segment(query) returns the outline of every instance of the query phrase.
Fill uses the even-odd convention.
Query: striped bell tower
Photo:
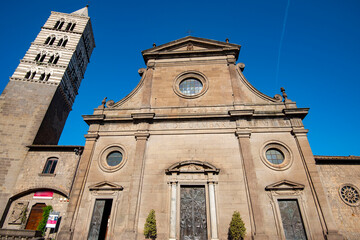
[[[27,152],[27,146],[36,144],[47,145],[57,144],[69,113],[71,109],[83,78],[93,50],[95,46],[95,42],[87,6],[70,14],[55,12],[51,12],[50,16],[33,42],[11,77],[9,82],[0,97],[0,215],[4,212],[8,199],[13,195],[12,190],[16,184],[20,169],[25,164],[24,159]]]

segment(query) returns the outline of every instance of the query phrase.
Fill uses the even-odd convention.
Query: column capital
[[[176,180],[170,180],[172,181],[168,181],[168,184],[173,185],[175,185],[179,182]]]
[[[218,181],[212,180],[208,180],[207,182],[208,184],[212,184],[213,185],[218,184]]]
[[[239,129],[235,131],[235,135],[239,138],[250,138],[251,134],[251,130],[247,129],[243,129],[239,130]]]
[[[292,130],[291,133],[295,136],[297,137],[302,136],[307,136],[307,134],[309,130],[307,129],[302,129],[304,128],[300,129],[296,129],[296,128]]]
[[[87,139],[85,140],[95,140],[99,138],[99,134],[95,133],[97,134],[87,134],[83,136]]]
[[[149,138],[150,134],[147,132],[138,132],[134,134],[134,135],[137,141],[138,140],[147,140]]]

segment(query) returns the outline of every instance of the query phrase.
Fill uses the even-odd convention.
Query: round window
[[[116,166],[121,163],[123,156],[121,152],[117,151],[115,151],[111,152],[107,157],[106,160],[108,165],[112,167],[115,166]]]
[[[277,141],[272,141],[265,143],[265,145],[260,149],[260,153],[261,159],[264,164],[271,169],[281,171],[288,169],[292,164],[293,160],[292,154],[289,147],[284,144],[284,143]]]
[[[273,148],[266,150],[266,156],[267,160],[273,164],[278,165],[278,164],[282,164],[284,161],[284,156],[282,152],[277,149]]]
[[[200,93],[203,88],[203,86],[202,82],[197,79],[191,78],[189,78],[182,81],[181,82],[179,86],[179,90],[185,95],[189,96],[193,96],[199,93]]]
[[[189,99],[193,99],[202,96],[207,90],[209,86],[209,83],[204,74],[201,73],[196,71],[187,71],[178,75],[175,79],[173,85],[173,89],[175,93],[179,96],[183,98]]]
[[[108,146],[104,149],[102,151],[99,156],[99,161],[98,161],[100,169],[106,172],[114,172],[120,169],[126,164],[127,160],[127,154],[124,148],[124,147],[117,145],[111,145],[113,146]]]
[[[339,191],[341,199],[347,204],[352,206],[356,206],[360,204],[360,197],[358,189],[354,186],[350,184],[347,184],[340,187]]]

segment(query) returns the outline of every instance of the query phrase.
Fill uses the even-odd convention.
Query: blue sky
[[[145,66],[140,52],[151,47],[154,42],[158,45],[187,36],[189,29],[193,36],[223,41],[227,38],[233,43],[242,45],[238,61],[246,64],[244,75],[257,89],[270,96],[280,93],[280,87],[284,87],[290,99],[297,102],[297,107],[310,107],[309,115],[304,120],[305,127],[310,130],[308,136],[314,154],[323,155],[360,155],[359,139],[360,131],[359,94],[360,78],[358,72],[360,64],[360,1],[354,0],[333,1],[286,0],[232,1],[95,1],[91,1],[89,10],[95,37],[96,46],[76,100],[69,117],[59,144],[70,145],[83,145],[85,141],[84,136],[88,128],[80,115],[91,114],[104,97],[118,101],[128,94],[140,80],[137,70]],[[0,63],[2,67],[0,73],[0,93],[4,89],[11,75],[52,11],[70,13],[85,6],[88,1],[48,1],[38,0],[36,1],[4,1],[0,10],[0,26],[2,31],[0,41]]]

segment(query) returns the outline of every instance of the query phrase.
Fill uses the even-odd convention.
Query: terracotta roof
[[[314,155],[314,156],[316,163],[331,163],[346,164],[350,163],[355,164],[359,164],[360,162],[360,156],[351,156],[353,155],[345,156],[324,156]]]

